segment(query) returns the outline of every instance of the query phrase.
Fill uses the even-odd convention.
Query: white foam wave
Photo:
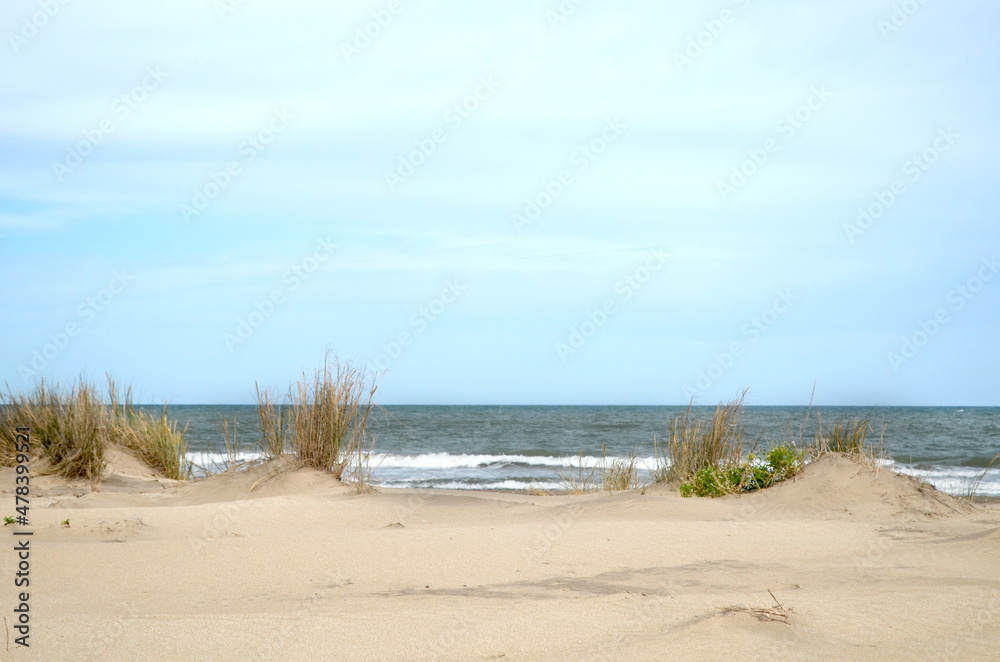
[[[987,469],[970,467],[934,466],[929,469],[924,469],[903,464],[894,464],[890,464],[892,470],[926,481],[939,490],[957,496],[965,496],[974,491],[977,496],[1000,497],[1000,469]]]
[[[380,483],[379,488],[399,489],[427,488],[457,490],[515,490],[522,491],[532,487],[539,487],[554,491],[561,489],[559,485],[551,484],[533,484],[515,480],[506,480],[481,483],[470,483],[458,481],[432,482],[424,480],[406,481]]]
[[[185,457],[190,461],[203,466],[206,464],[218,465],[219,464],[243,462],[260,459],[264,455],[260,452],[245,451],[230,455],[230,454],[214,452],[188,452]]]
[[[628,460],[624,457],[564,456],[533,456],[514,454],[491,455],[487,454],[467,454],[432,453],[415,455],[376,454],[371,457],[371,465],[380,468],[458,469],[463,468],[497,467],[515,465],[566,468],[582,467],[587,468],[599,467],[617,460]],[[636,458],[639,465],[655,466],[656,458],[649,458]]]
[[[587,456],[540,456],[517,454],[452,454],[443,452],[410,455],[377,453],[372,455],[370,465],[384,488],[419,487],[423,488],[488,490],[505,489],[521,490],[535,485],[552,490],[560,489],[554,471],[598,468],[626,458],[614,456],[605,457]],[[980,468],[936,465],[920,468],[887,460],[882,463],[887,469],[914,476],[949,494],[966,496],[975,484],[977,496],[1000,496],[1000,469],[994,468],[985,471]],[[189,452],[186,457],[197,466],[216,471],[232,464],[262,459],[262,453],[246,451],[232,455],[215,452]],[[645,472],[657,466],[657,457],[636,458],[641,480],[648,478]],[[554,479],[549,481],[539,480],[539,476]],[[535,469],[543,469],[537,476]]]

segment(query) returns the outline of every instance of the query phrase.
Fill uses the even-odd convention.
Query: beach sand
[[[811,464],[798,478],[760,493],[720,499],[685,499],[664,484],[629,493],[550,496],[479,492],[396,491],[362,494],[314,470],[267,466],[184,484],[161,479],[124,453],[114,453],[109,477],[98,490],[48,477],[34,479],[31,499],[30,652],[14,644],[17,633],[8,627],[10,660],[754,660],[996,660],[1000,649],[1000,505],[972,506],[884,470],[877,475],[846,458],[831,456]],[[15,556],[10,543],[0,555],[5,616],[13,623]],[[14,511],[13,470],[1,471],[4,511]]]

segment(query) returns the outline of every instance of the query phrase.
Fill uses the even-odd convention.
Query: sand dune
[[[887,471],[875,474],[845,458],[829,457],[811,464],[799,478],[760,493],[724,499],[683,499],[665,485],[630,493],[544,497],[505,493],[412,491],[359,494],[326,475],[284,463],[184,484],[158,478],[125,457],[112,457],[109,481],[98,490],[47,477],[33,482],[32,630],[30,655],[13,645],[4,659],[71,660],[604,660],[989,660],[1000,650],[1000,509],[989,504],[974,507]],[[6,591],[13,598],[14,554],[0,555]],[[13,485],[12,471],[4,469],[0,481]],[[13,512],[10,490],[0,497]]]

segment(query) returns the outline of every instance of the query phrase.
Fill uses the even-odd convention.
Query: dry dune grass
[[[269,459],[277,458],[284,454],[288,429],[288,418],[278,401],[277,395],[270,389],[261,390],[259,385],[255,384],[256,396],[256,406],[262,435],[261,446],[264,453]]]
[[[276,396],[270,391],[257,389],[257,409],[263,436],[262,444],[265,454],[273,459],[284,452],[286,440],[300,461],[306,466],[330,473],[336,478],[356,485],[359,490],[369,489],[373,482],[370,460],[372,448],[368,419],[375,406],[374,397],[378,387],[358,369],[328,353],[323,365],[311,379],[305,375],[289,389],[287,410],[278,405]]]
[[[884,444],[885,424],[882,425],[877,441],[870,440],[868,436],[874,429],[870,417],[838,420],[825,432],[820,415],[820,423],[814,441],[807,449],[808,456],[815,460],[829,453],[840,453],[858,461],[875,471],[881,468],[882,460],[886,459]]]
[[[753,443],[750,452],[746,452],[741,418],[746,390],[737,398],[717,406],[710,420],[692,419],[690,405],[685,413],[671,420],[669,437],[665,455],[654,439],[654,451],[659,463],[651,472],[654,480],[679,484],[683,495],[720,496],[765,488],[798,474],[807,461],[813,461],[830,454],[842,454],[878,473],[886,457],[883,444],[885,429],[884,424],[876,441],[870,437],[874,428],[870,417],[838,420],[825,429],[821,417],[812,442],[796,444],[793,437],[781,443],[771,442],[768,450],[758,454],[759,439]]]
[[[135,406],[131,385],[121,388],[108,376],[107,394],[103,399],[96,388],[82,379],[67,390],[41,382],[29,394],[16,393],[8,386],[0,395],[0,466],[14,466],[17,456],[15,449],[16,427],[30,427],[35,454],[46,460],[46,471],[70,479],[82,478],[94,483],[100,481],[105,468],[105,449],[116,443],[168,479],[183,480],[191,477],[192,466],[186,458],[185,432],[163,412],[158,416]],[[290,446],[301,465],[315,468],[367,490],[373,482],[370,460],[372,448],[368,425],[377,386],[365,378],[362,372],[328,354],[323,366],[311,379],[304,376],[290,388],[287,405],[281,405],[274,391],[257,389],[257,410],[261,432],[260,446],[266,459],[280,458]],[[247,462],[235,439],[235,428],[226,420],[222,422],[228,455],[224,471],[248,468],[257,462]],[[206,474],[215,473],[218,467],[201,467]]]
[[[15,436],[14,427],[28,427],[31,431],[31,439],[35,450],[49,462],[51,472],[70,478],[83,478],[92,482],[98,480],[104,465],[104,450],[111,437],[112,430],[107,409],[92,386],[81,381],[67,391],[46,385],[42,380],[32,393],[27,394],[13,393],[8,384],[6,394],[0,394],[3,405],[2,415],[3,461],[8,466],[13,464],[12,450]]]
[[[626,458],[616,458],[609,461],[606,451],[606,446],[602,446],[602,460],[593,466],[585,466],[582,453],[578,455],[577,464],[566,469],[554,469],[560,486],[558,493],[529,488],[529,493],[552,494],[582,494],[600,491],[612,492],[633,490],[640,486],[638,476],[638,460],[634,451]]]
[[[0,412],[2,450],[0,460],[7,467],[13,463],[12,451],[15,427],[29,426],[36,452],[47,460],[50,472],[69,478],[83,478],[93,483],[100,480],[105,462],[105,451],[109,444],[119,443],[169,479],[184,479],[188,473],[184,435],[165,415],[157,417],[136,408],[132,401],[132,387],[126,387],[121,395],[114,381],[108,378],[107,399],[100,398],[96,388],[81,379],[68,390],[48,386],[43,381],[29,394],[14,393],[8,385],[6,393],[0,393],[0,401],[4,406]]]
[[[727,467],[739,463],[743,458],[743,440],[740,419],[746,390],[736,399],[717,406],[711,421],[707,422],[698,419],[692,420],[690,404],[684,415],[672,419],[667,450],[670,462],[661,462],[660,475],[669,482],[680,482],[706,469]]]
[[[187,445],[184,438],[185,431],[179,430],[176,422],[167,418],[166,407],[158,417],[138,409],[133,405],[131,385],[125,387],[123,400],[119,401],[118,389],[113,381],[109,378],[108,392],[110,403],[112,438],[137,456],[148,465],[170,479],[182,480],[190,477],[191,468],[186,459]]]

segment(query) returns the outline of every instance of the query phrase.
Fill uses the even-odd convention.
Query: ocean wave
[[[371,466],[382,468],[452,469],[515,466],[532,466],[562,468],[574,468],[579,467],[590,468],[599,467],[619,460],[628,461],[626,457],[562,456],[533,456],[514,454],[491,455],[487,454],[468,454],[431,453],[414,455],[374,454],[371,459]],[[656,458],[637,458],[638,465],[655,466]]]
[[[410,454],[373,453],[369,465],[382,486],[390,489],[411,487],[420,488],[486,490],[518,490],[536,486],[555,491],[560,489],[556,473],[562,470],[573,472],[579,468],[594,469],[628,458],[615,456],[604,457],[571,455],[565,456],[552,456],[513,454],[454,454],[442,453]],[[978,496],[1000,496],[1000,468],[987,469],[965,466],[902,463],[887,459],[879,462],[884,468],[918,478],[949,494],[964,496],[974,488]],[[188,452],[187,457],[197,468],[195,474],[202,475],[201,467],[213,473],[233,464],[263,459],[260,452],[247,451],[232,455],[215,452]],[[657,457],[635,458],[640,480],[647,480],[649,470],[657,466]],[[542,469],[541,477],[532,473]]]
[[[946,493],[957,496],[965,496],[974,491],[977,496],[1000,497],[1000,469],[988,469],[954,466],[915,467],[907,464],[890,463],[891,470],[928,482],[937,489]]]
[[[437,489],[460,490],[514,490],[523,491],[533,487],[553,491],[558,491],[562,488],[556,483],[533,483],[514,479],[485,482],[445,481],[437,481],[422,479],[416,479],[412,481],[389,481],[378,484],[380,488],[393,489]]]

